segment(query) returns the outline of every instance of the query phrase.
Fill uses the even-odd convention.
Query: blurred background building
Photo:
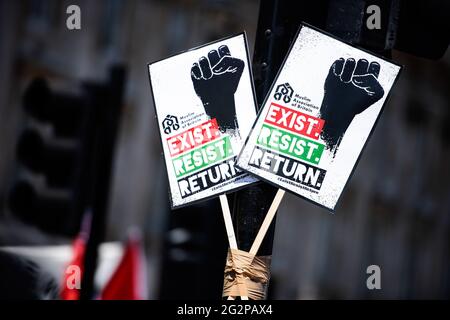
[[[222,270],[226,251],[225,233],[217,201],[207,207],[199,205],[186,212],[170,212],[167,190],[167,182],[148,79],[147,64],[183,50],[245,30],[249,40],[249,49],[253,51],[259,6],[258,0],[141,0],[69,1],[47,0],[12,1],[2,0],[0,6],[0,244],[12,253],[17,246],[30,247],[68,245],[74,238],[66,235],[51,235],[18,217],[10,208],[10,193],[19,180],[26,179],[38,190],[42,188],[42,177],[30,174],[18,160],[17,147],[21,132],[36,125],[24,109],[23,96],[34,77],[45,77],[52,89],[76,94],[84,82],[102,83],[108,79],[110,67],[117,64],[125,65],[127,74],[114,154],[104,239],[109,242],[124,241],[130,226],[139,226],[143,233],[147,259],[149,298],[220,298]],[[450,298],[450,105],[450,52],[438,61],[431,61],[394,51],[393,60],[405,67],[399,81],[334,215],[294,196],[288,194],[279,209],[274,242],[270,296],[275,299]],[[81,30],[68,30],[66,8],[75,3],[81,8]],[[366,268],[373,263],[381,268],[381,290],[368,290]],[[61,267],[69,258],[42,265],[58,282],[63,274]],[[108,270],[119,259],[116,251],[106,258]],[[187,237],[193,238],[191,247],[176,247]],[[186,235],[177,223],[191,226],[190,234]],[[164,269],[166,259],[182,262]],[[44,136],[48,136],[49,127],[37,125]],[[55,251],[57,257],[68,254]],[[50,251],[37,251],[45,255]]]

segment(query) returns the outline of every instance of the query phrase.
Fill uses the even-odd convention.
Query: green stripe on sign
[[[229,136],[225,136],[219,140],[214,140],[213,142],[206,144],[172,160],[172,162],[175,172],[177,178],[179,178],[208,166],[226,159],[233,155],[232,147]]]
[[[318,164],[323,153],[325,146],[314,141],[284,130],[268,125],[264,124],[257,139],[257,144],[267,148],[301,160],[309,162],[313,164]]]

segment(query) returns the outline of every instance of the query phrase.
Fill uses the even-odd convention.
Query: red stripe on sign
[[[199,146],[209,142],[215,139],[220,136],[220,133],[216,119],[214,118],[197,126],[193,127],[188,130],[167,139],[168,146],[170,154],[172,157],[180,154]]]
[[[270,107],[265,119],[265,122],[276,126],[313,139],[317,141],[319,137],[325,122],[325,121],[321,119],[301,112],[275,103],[271,103]]]

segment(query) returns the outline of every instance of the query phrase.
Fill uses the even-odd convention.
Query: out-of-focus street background
[[[64,226],[58,222],[70,219],[47,215],[56,206],[65,206],[64,200],[50,202],[50,198],[65,199],[64,191],[55,191],[40,172],[30,172],[30,165],[44,166],[53,153],[30,146],[39,133],[44,144],[70,149],[71,142],[54,136],[51,126],[45,123],[26,106],[25,93],[35,77],[45,78],[52,91],[77,96],[87,83],[109,83],[111,66],[125,65],[126,74],[113,156],[106,211],[105,241],[100,250],[100,265],[96,275],[97,292],[105,284],[120,259],[130,228],[138,228],[142,234],[147,268],[146,295],[149,299],[192,298],[220,299],[223,268],[226,251],[226,237],[220,212],[200,204],[184,212],[170,211],[166,177],[148,77],[147,64],[187,49],[246,30],[252,55],[258,19],[259,0],[146,0],[64,1],[50,0],[4,1],[0,6],[0,251],[25,256],[38,264],[43,274],[59,286],[64,274],[64,267],[72,257],[71,244],[79,228],[79,211],[69,211],[78,222]],[[450,298],[450,52],[437,62],[393,50],[392,59],[405,67],[370,141],[343,195],[334,215],[292,195],[287,195],[280,207],[276,225],[272,262],[272,278],[269,297],[276,299],[425,299]],[[81,8],[81,30],[68,30],[66,8],[75,3]],[[381,269],[381,290],[368,290],[366,267],[377,264]],[[0,272],[0,289],[13,285],[14,278],[5,279]],[[177,228],[180,219],[192,229]],[[176,246],[183,241],[189,242],[187,246]]]

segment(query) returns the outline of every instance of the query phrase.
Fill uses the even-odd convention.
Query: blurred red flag
[[[82,222],[81,229],[77,237],[74,241],[72,247],[73,256],[72,259],[65,269],[60,296],[61,300],[79,300],[80,294],[81,279],[84,267],[84,260],[87,241],[89,237],[91,218],[90,212],[86,212],[84,216]]]
[[[79,300],[80,294],[80,290],[75,285],[74,281],[81,281],[81,279],[84,263],[84,259],[86,244],[85,240],[82,236],[78,236],[75,240],[73,244],[73,258],[67,268],[66,268],[62,285],[62,289],[60,294],[61,300]],[[78,270],[74,269],[78,267]]]
[[[147,290],[146,263],[142,248],[141,237],[136,232],[129,237],[123,257],[116,270],[102,292],[100,298],[102,300],[142,300],[147,298]]]

